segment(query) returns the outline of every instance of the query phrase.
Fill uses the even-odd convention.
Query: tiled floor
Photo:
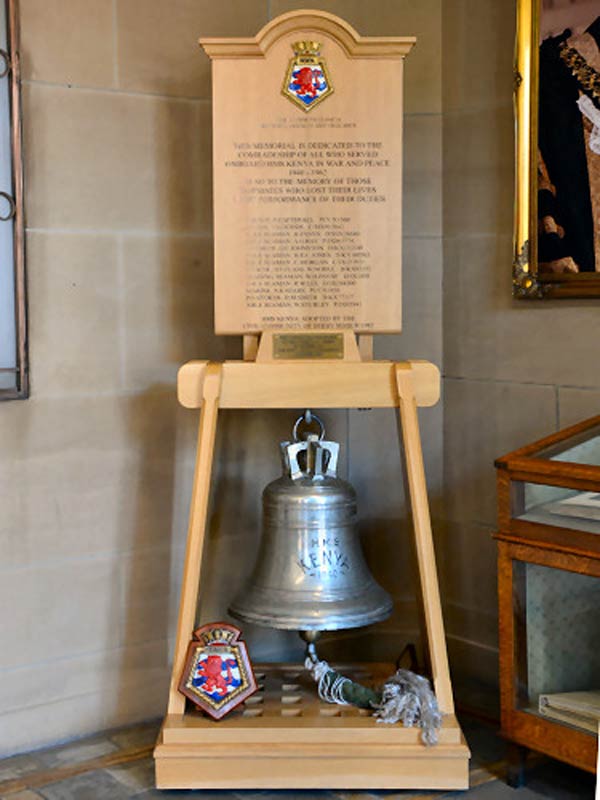
[[[206,800],[284,800],[310,799],[323,800],[375,800],[379,798],[405,800],[416,797],[420,800],[455,797],[473,800],[594,800],[594,777],[551,760],[537,760],[529,771],[526,787],[516,790],[509,788],[504,781],[504,746],[492,726],[467,718],[462,718],[463,728],[472,751],[470,790],[465,793],[441,792],[330,792],[326,791],[308,792],[295,791],[279,792],[158,791],[154,787],[154,774],[151,754],[158,730],[158,722],[152,722],[91,737],[72,743],[0,761],[0,800],[116,800],[162,798],[202,798]]]

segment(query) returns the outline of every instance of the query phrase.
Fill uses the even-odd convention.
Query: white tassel
[[[427,679],[407,670],[398,669],[394,676],[385,683],[382,692],[382,699],[375,712],[378,722],[393,723],[400,721],[407,727],[411,727],[417,724],[422,728],[422,739],[425,744],[432,745],[437,744],[437,730],[441,725],[442,719],[435,696],[432,691]]]

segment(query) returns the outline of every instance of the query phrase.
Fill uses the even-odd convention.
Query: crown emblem
[[[318,56],[320,52],[321,43],[314,41],[299,41],[292,44],[293,51],[298,56]]]

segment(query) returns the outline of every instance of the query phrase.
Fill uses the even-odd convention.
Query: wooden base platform
[[[240,708],[217,723],[198,712],[188,712],[182,715],[171,714],[166,717],[154,752],[157,788],[240,789],[322,789],[468,789],[469,750],[454,715],[445,715],[437,746],[427,747],[421,743],[420,729],[379,723],[369,711],[324,703],[319,700],[313,679],[298,665],[277,664],[256,667],[260,690]],[[364,683],[377,682],[393,673],[393,668],[379,665],[363,665],[351,671],[341,668],[346,674]]]

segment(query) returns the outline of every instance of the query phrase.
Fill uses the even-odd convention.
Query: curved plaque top
[[[200,38],[199,43],[211,59],[220,58],[251,58],[264,57],[270,48],[282,37],[300,29],[328,35],[337,41],[348,56],[352,58],[404,58],[409,52],[416,41],[416,37],[366,37],[359,35],[351,25],[342,19],[325,11],[306,9],[302,9],[280,15],[265,25],[255,37],[243,38]]]
[[[215,331],[220,334],[252,334],[267,331],[353,331],[357,333],[399,333],[402,328],[402,107],[404,58],[415,41],[414,37],[362,37],[343,19],[323,11],[300,10],[278,16],[251,38],[200,39],[201,44],[212,61],[214,248],[215,280]]]

